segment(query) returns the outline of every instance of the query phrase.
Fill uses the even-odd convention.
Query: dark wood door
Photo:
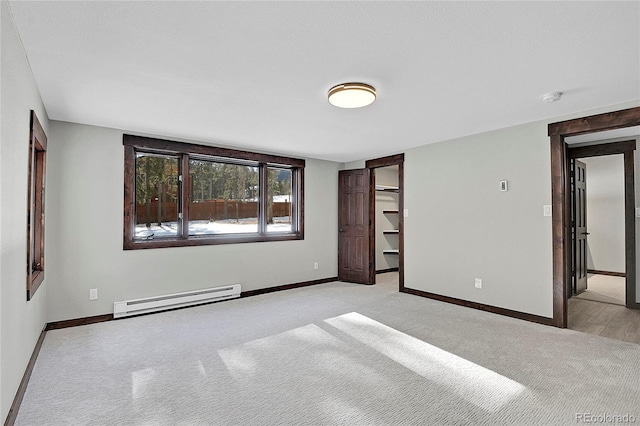
[[[370,260],[370,236],[369,232],[370,220],[369,206],[370,196],[370,169],[358,169],[356,170],[339,171],[339,192],[338,267],[338,279],[344,281],[366,284],[374,284],[373,266]]]
[[[587,289],[587,238],[588,234],[587,229],[587,203],[586,196],[587,192],[586,179],[586,164],[575,159],[574,172],[574,232],[574,287],[573,291],[576,295],[581,293]]]

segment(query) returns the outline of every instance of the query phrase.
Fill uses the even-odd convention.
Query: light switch
[[[635,213],[636,217],[640,217],[640,208],[636,208],[635,211]]]
[[[552,216],[552,206],[550,205],[544,205],[543,208],[543,215],[546,216]]]
[[[405,218],[409,217],[409,209],[404,209],[403,214],[403,215]]]

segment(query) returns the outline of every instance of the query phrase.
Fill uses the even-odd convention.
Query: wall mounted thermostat
[[[507,180],[503,180],[501,181],[500,182],[500,191],[505,192],[508,190],[508,182]]]

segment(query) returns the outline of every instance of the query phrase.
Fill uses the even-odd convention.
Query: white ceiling
[[[50,118],[264,151],[339,161],[373,158],[417,146],[494,129],[640,99],[640,1],[494,2],[116,2],[10,1],[12,12]],[[378,89],[378,100],[368,108],[342,110],[328,104],[325,93],[335,84],[352,81],[370,83]],[[540,96],[551,91],[565,92],[561,102],[543,104]]]

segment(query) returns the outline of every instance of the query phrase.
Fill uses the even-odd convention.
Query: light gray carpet
[[[17,425],[350,425],[576,424],[576,413],[599,415],[631,415],[640,422],[640,346],[572,331],[553,328],[400,293],[387,278],[378,286],[331,283],[176,311],[48,332],[17,419]]]

